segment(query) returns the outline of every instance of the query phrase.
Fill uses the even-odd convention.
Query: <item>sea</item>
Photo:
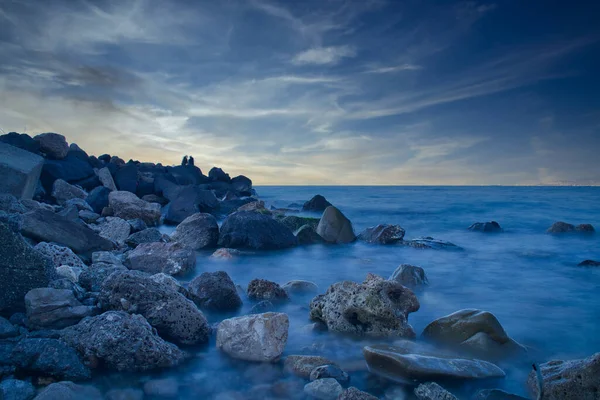
[[[369,272],[388,278],[401,263],[423,267],[429,281],[427,288],[415,291],[421,307],[407,319],[419,336],[426,325],[438,318],[465,308],[478,309],[493,312],[511,338],[529,348],[525,359],[498,364],[506,373],[506,378],[481,382],[450,383],[448,388],[461,399],[467,399],[479,389],[498,388],[527,397],[526,379],[533,363],[543,363],[555,359],[579,359],[600,352],[600,268],[577,266],[582,261],[588,259],[600,260],[600,235],[550,235],[545,232],[554,222],[589,223],[600,229],[600,187],[537,187],[347,186],[263,186],[254,188],[267,207],[292,208],[318,194],[323,195],[351,220],[356,233],[376,224],[398,224],[406,230],[406,239],[428,236],[452,242],[465,250],[419,249],[394,245],[372,245],[361,242],[342,245],[312,245],[285,250],[248,254],[232,260],[217,260],[210,257],[211,252],[198,252],[196,272],[181,279],[186,282],[205,271],[226,271],[237,285],[245,287],[251,279],[262,278],[282,284],[295,279],[309,280],[317,284],[321,294],[333,283],[345,280],[362,282]],[[216,349],[214,337],[207,346],[193,350],[194,357],[184,367],[144,378],[175,377],[180,384],[180,398],[278,398],[273,393],[274,384],[287,387],[301,398],[303,382],[293,382],[281,369],[281,365],[255,364],[233,360]],[[323,355],[338,363],[351,375],[351,385],[384,399],[411,399],[411,388],[389,382],[368,372],[361,353],[364,346],[384,342],[376,338],[357,338],[329,332],[316,332],[308,328],[310,296],[295,297],[277,310],[288,314],[290,319],[289,337],[284,356],[294,354]],[[493,221],[500,223],[505,232],[497,234],[474,232],[467,229],[473,222]],[[253,304],[244,298],[244,307],[236,314],[220,315],[206,314],[213,325],[225,318],[248,313]],[[319,214],[298,212],[291,214],[315,216]],[[166,233],[174,228],[163,227]]]

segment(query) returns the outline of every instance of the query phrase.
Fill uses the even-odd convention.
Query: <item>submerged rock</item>
[[[323,379],[319,379],[309,383],[304,386],[304,393],[312,398],[323,400],[333,400],[337,399],[339,395],[343,392],[343,389],[339,382],[332,378],[327,378]]]
[[[336,283],[329,287],[326,293],[315,297],[310,304],[310,316],[312,320],[323,322],[331,331],[352,333],[360,335],[414,337],[415,333],[407,321],[409,313],[417,311],[420,305],[414,293],[409,289],[394,281],[389,281],[372,274],[368,274],[366,279],[362,284],[346,281]]]
[[[292,280],[283,285],[282,288],[290,295],[301,295],[313,293],[318,293],[318,286],[314,283],[309,281],[303,280]]]
[[[311,225],[305,225],[300,228],[294,233],[297,239],[299,245],[305,245],[325,243],[325,241],[316,231]]]
[[[350,387],[345,390],[338,396],[338,400],[378,400],[378,398],[366,392],[361,391],[354,387]]]
[[[318,194],[302,205],[302,211],[306,211],[323,212],[328,207],[333,205],[323,196]]]
[[[61,329],[75,324],[85,317],[92,315],[92,308],[82,305],[74,296],[72,290],[63,290],[48,288],[37,288],[28,292],[25,298],[25,302],[27,314],[27,323],[30,328],[37,329]]]
[[[143,386],[143,390],[146,395],[152,398],[156,397],[163,398],[177,398],[179,393],[179,385],[178,381],[174,378],[167,378],[163,379],[155,379],[145,382]]]
[[[555,223],[551,227],[547,229],[547,233],[555,234],[568,233],[594,233],[595,231],[594,227],[590,224],[581,224],[576,226],[574,225],[560,221]]]
[[[133,193],[126,191],[114,191],[109,193],[109,207],[114,211],[114,216],[127,220],[138,218],[142,220],[149,226],[153,226],[158,225],[161,215],[161,208],[159,204],[153,203],[149,203],[139,198]]]
[[[600,261],[590,260],[585,260],[578,264],[578,266],[592,267],[595,267],[600,266]]]
[[[462,250],[464,249],[450,242],[441,240],[435,239],[431,237],[423,237],[419,238],[410,240],[404,240],[397,243],[401,244],[418,249],[458,250]]]
[[[209,272],[204,272],[189,283],[188,288],[190,298],[201,308],[217,311],[234,311],[238,309],[242,306],[242,301],[233,282],[227,273],[223,271],[218,271],[213,273]]]
[[[497,221],[491,221],[489,222],[478,222],[471,225],[468,229],[468,230],[481,232],[488,233],[498,233],[503,232],[503,230]]]
[[[329,206],[325,210],[317,227],[317,233],[326,241],[330,243],[348,243],[353,242],[356,238],[351,221],[339,210],[333,206]]]
[[[285,290],[280,287],[277,283],[262,279],[253,279],[248,285],[248,297],[252,300],[260,301],[261,300],[268,300],[273,302],[282,301],[288,300],[289,298]]]
[[[197,213],[188,217],[178,225],[172,237],[172,239],[193,250],[197,250],[216,247],[219,237],[219,229],[216,218],[213,215],[205,213]]]
[[[0,382],[0,399],[7,400],[30,400],[34,398],[36,393],[35,387],[31,383],[27,381],[20,380],[14,379],[7,379]]]
[[[471,400],[530,400],[524,397],[509,393],[499,389],[484,389],[476,393]]]
[[[268,312],[274,312],[275,310],[275,305],[270,301],[266,300],[262,300],[255,304],[251,309],[248,314],[260,314]]]
[[[312,371],[318,367],[328,365],[336,365],[334,362],[326,358],[319,356],[297,355],[289,355],[284,362],[284,367],[286,371],[304,379],[309,379]]]
[[[81,399],[90,400],[104,400],[101,393],[96,387],[79,385],[69,381],[62,381],[64,382],[53,383],[48,386],[37,395],[34,400],[83,400]]]
[[[137,270],[153,274],[161,272],[173,275],[184,274],[193,270],[196,264],[196,256],[193,250],[184,247],[180,244],[176,242],[168,243],[155,242],[151,243],[143,243],[139,245],[127,255],[127,264],[130,269]]]
[[[414,391],[415,396],[419,400],[458,400],[456,397],[435,382],[428,382],[430,383],[420,384]]]
[[[242,251],[235,249],[224,248],[220,248],[215,251],[211,256],[211,258],[221,259],[225,260],[229,260],[241,255],[242,255]]]
[[[361,233],[359,234],[358,239],[369,243],[378,244],[394,244],[399,242],[403,240],[405,234],[405,230],[401,226],[397,225],[386,225],[388,224],[380,225],[382,224],[376,226],[367,228]]]
[[[330,364],[317,367],[311,371],[309,379],[313,381],[326,378],[332,378],[338,381],[340,384],[345,385],[350,381],[349,375],[339,367],[336,365]]]
[[[266,313],[239,317],[223,320],[218,326],[216,346],[233,358],[249,361],[268,362],[276,361],[280,357],[284,350],[288,338],[289,320],[287,315],[282,313]]]
[[[427,277],[424,270],[420,267],[407,264],[402,264],[396,269],[390,277],[389,280],[398,282],[399,283],[410,288],[415,288],[425,286],[429,284]]]
[[[292,247],[297,244],[296,238],[288,228],[279,222],[268,216],[254,212],[247,211],[233,213],[226,218],[221,227],[218,245],[231,248],[246,248],[260,250],[269,250],[282,249]]]

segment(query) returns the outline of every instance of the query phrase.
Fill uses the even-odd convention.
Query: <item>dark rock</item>
[[[16,197],[11,194],[7,193],[0,193],[0,210],[12,214],[16,213],[21,214],[27,212],[29,209],[24,205],[22,201],[18,200]],[[22,200],[26,202],[28,200]]]
[[[390,277],[389,280],[398,282],[399,283],[410,288],[415,288],[425,286],[429,284],[427,277],[424,270],[420,267],[407,264],[403,264],[398,267]]]
[[[247,198],[238,199],[232,200],[224,200],[219,203],[219,207],[216,211],[221,215],[228,215],[234,212],[246,204],[252,203],[258,201],[256,199],[247,197]]]
[[[176,183],[180,185],[198,185],[204,183],[208,180],[206,176],[203,175],[201,170],[197,167],[188,165],[184,166],[169,167],[168,171],[174,178]]]
[[[64,136],[56,133],[44,133],[36,136],[33,138],[40,144],[40,151],[44,154],[49,158],[58,160],[63,159],[66,157],[69,151],[69,146]]]
[[[337,400],[377,400],[378,398],[368,393],[361,391],[354,387],[350,387],[345,390],[338,396]]]
[[[57,267],[64,265],[68,265],[74,267],[85,268],[85,264],[72,250],[67,247],[60,246],[52,243],[40,242],[33,248],[47,258]]]
[[[138,172],[136,164],[128,164],[121,168],[117,171],[114,177],[114,182],[116,186],[119,191],[125,191],[130,192],[135,194],[136,192],[138,180]]]
[[[14,326],[11,322],[2,317],[0,317],[0,339],[4,339],[17,336],[20,334],[19,331],[18,327]]]
[[[274,302],[279,302],[288,300],[289,298],[285,290],[282,289],[277,283],[262,279],[253,279],[248,285],[248,295],[249,299],[257,301],[266,300]]]
[[[323,212],[328,207],[333,205],[328,201],[321,195],[315,195],[313,198],[303,204],[302,209],[304,211]]]
[[[93,210],[91,207],[84,199],[80,198],[73,198],[71,199],[66,201],[64,206],[66,207],[70,207],[72,206],[77,208],[77,211],[88,211],[92,212]]]
[[[48,386],[37,395],[34,400],[83,400],[81,399],[90,400],[104,400],[99,390],[91,386],[82,386],[69,381],[65,381],[63,382],[53,383]]]
[[[313,370],[318,367],[328,365],[337,365],[329,359],[319,356],[295,355],[291,355],[285,358],[284,367],[286,371],[295,375],[301,378],[308,379],[310,378],[310,375]]]
[[[403,228],[398,225],[383,225],[381,224],[376,226],[367,228],[363,232],[359,234],[358,239],[369,243],[376,244],[395,244],[403,240],[405,232]]]
[[[68,206],[57,212],[56,215],[58,215],[65,218],[70,221],[77,223],[79,223],[79,213],[76,206]]]
[[[320,220],[319,218],[306,217],[294,216],[285,216],[278,220],[289,229],[293,232],[295,232],[305,225],[309,225],[311,227],[316,230]]]
[[[4,211],[0,211],[0,222],[6,224],[9,228],[11,230],[16,233],[19,233],[22,227],[23,219],[22,214],[8,214]]]
[[[81,180],[76,181],[72,182],[73,184],[82,188],[87,191],[90,191],[97,187],[101,186],[101,183],[99,179],[96,175],[92,175],[88,177]]]
[[[476,393],[471,400],[529,400],[528,398],[522,397],[514,394],[508,393],[502,390],[498,389],[484,389]]]
[[[560,221],[553,224],[546,232],[551,234],[572,233],[594,233],[595,231],[594,227],[590,224],[581,224],[576,226],[574,225]]]
[[[304,389],[304,393],[311,398],[322,400],[334,400],[338,398],[338,396],[342,394],[343,390],[342,386],[335,379],[331,378],[324,378],[309,383],[305,385]]]
[[[214,167],[209,171],[208,178],[212,181],[218,181],[225,182],[229,183],[231,180],[230,175],[226,173],[220,168]]]
[[[154,203],[149,203],[140,199],[133,193],[125,191],[114,191],[109,193],[109,206],[113,211],[115,216],[127,220],[138,218],[142,220],[149,226],[153,226],[158,225],[161,215],[161,210],[159,205]]]
[[[327,365],[319,366],[312,370],[309,377],[312,382],[319,379],[330,378],[337,380],[340,384],[345,385],[349,384],[350,379],[349,375],[339,367],[336,365],[331,365]]]
[[[592,267],[595,267],[600,266],[600,261],[590,260],[585,260],[578,264],[578,266]]]
[[[317,233],[326,241],[330,243],[348,243],[352,242],[356,239],[351,221],[345,217],[343,213],[333,206],[330,206],[325,209],[317,228]]]
[[[38,155],[40,154],[40,143],[32,138],[26,134],[20,134],[16,132],[10,132],[4,135],[0,135],[0,142],[7,144]]]
[[[179,190],[177,197],[170,200],[165,218],[165,222],[177,224],[181,223],[188,217],[197,213],[211,213],[219,207],[219,202],[212,191],[199,188],[198,186],[188,186]]]
[[[450,242],[441,240],[435,239],[431,237],[423,237],[410,240],[404,240],[397,243],[418,249],[426,249],[447,250],[451,250],[460,251],[464,249]]]
[[[254,201],[241,206],[237,209],[237,212],[247,211],[251,211],[260,213],[266,215],[272,215],[272,212],[270,210],[266,209],[264,201]]]
[[[30,328],[37,329],[61,329],[75,324],[85,317],[92,315],[92,309],[81,304],[74,296],[72,290],[64,290],[49,288],[37,288],[29,291],[25,297],[25,302],[27,314],[27,323]]]
[[[489,233],[498,233],[503,232],[503,230],[497,221],[491,221],[489,222],[484,222],[486,223],[479,222],[472,224],[468,229],[472,231],[475,231]]]
[[[124,241],[129,247],[136,248],[139,244],[147,243],[164,242],[163,234],[156,228],[149,228],[132,234]]]
[[[146,195],[154,194],[154,177],[149,173],[141,173],[139,177],[135,194],[141,198]]]
[[[103,209],[109,205],[109,198],[110,190],[102,186],[98,186],[91,191],[86,198],[86,202],[87,202],[96,214],[101,214]]]
[[[233,248],[247,248],[261,250],[268,250],[281,249],[295,246],[297,242],[295,236],[287,227],[268,216],[253,212],[237,212],[227,217],[221,227],[218,246]]]
[[[159,204],[161,206],[167,205],[169,201],[165,198],[161,196],[159,196],[155,194],[150,194],[142,197],[142,200],[146,201],[146,202]]]
[[[0,175],[2,178],[0,181],[0,192],[11,194],[19,198],[28,199],[32,198],[36,189],[37,183],[41,173],[44,161],[42,157],[16,147],[2,143],[0,143]]]
[[[66,278],[56,279],[50,282],[48,287],[52,289],[65,290],[70,291],[77,300],[81,301],[85,300],[87,293],[82,287],[70,280]],[[35,290],[48,289],[46,288],[37,288]],[[67,306],[63,304],[60,307]]]
[[[36,393],[35,387],[31,383],[27,381],[12,379],[7,379],[0,382],[0,399],[7,400],[30,400],[34,398]]]
[[[127,264],[130,269],[147,272],[153,274],[161,272],[172,275],[184,274],[193,270],[196,264],[196,255],[194,251],[184,247],[180,244],[176,242],[168,243],[155,242],[151,243],[143,243],[139,245],[127,255]]]
[[[133,219],[127,220],[131,227],[131,232],[134,233],[142,231],[148,228],[146,224],[143,220],[139,218],[137,218]]]
[[[89,163],[82,160],[72,154],[68,154],[67,157],[61,160],[57,160],[45,159],[40,179],[44,188],[47,192],[51,192],[52,186],[56,179],[62,179],[69,183],[73,183],[80,182],[95,175],[94,171]]]
[[[188,217],[178,225],[172,237],[173,240],[180,243],[184,246],[193,250],[197,250],[216,247],[219,239],[219,229],[216,218],[210,214],[202,213],[197,213]]]
[[[101,216],[98,214],[92,211],[88,211],[82,210],[84,211],[79,211],[78,215],[81,220],[88,224],[91,224],[96,222]]]
[[[308,225],[304,225],[294,233],[297,239],[299,245],[303,245],[318,244],[325,243],[325,241],[316,231],[312,226]]]
[[[79,282],[81,286],[88,290],[96,292],[100,290],[101,286],[105,279],[113,273],[119,271],[125,271],[128,269],[117,259],[111,259],[107,257],[101,258],[97,255],[103,254],[105,252],[93,253],[93,256],[99,257],[94,260],[94,257],[92,265],[87,268],[88,269],[83,270],[79,277]],[[109,252],[104,254],[110,254]]]
[[[435,382],[431,382],[427,383],[421,384],[413,391],[415,395],[418,400],[458,400],[456,397]]]
[[[232,178],[231,183],[233,189],[239,194],[244,196],[248,196],[252,195],[252,181],[248,178],[242,175]]]
[[[215,272],[204,272],[189,283],[188,288],[190,298],[201,308],[216,311],[235,311],[241,307],[242,301],[233,282],[227,273],[223,271]]]

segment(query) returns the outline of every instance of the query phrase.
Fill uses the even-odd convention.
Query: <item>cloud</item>
[[[381,67],[370,69],[364,72],[367,72],[365,73],[382,74],[393,73],[401,71],[413,71],[420,70],[424,67],[418,65],[405,63],[405,64],[395,66]]]
[[[354,47],[348,45],[336,46],[312,48],[299,53],[294,56],[291,62],[296,65],[334,65],[339,63],[343,58],[354,58],[357,54],[356,50]]]

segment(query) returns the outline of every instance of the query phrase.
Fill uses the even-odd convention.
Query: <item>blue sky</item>
[[[1,0],[0,5],[0,128],[4,131],[59,132],[92,154],[109,153],[140,160],[178,163],[184,154],[193,154],[205,172],[215,164],[233,174],[247,174],[258,184],[533,184],[563,181],[600,183],[600,31],[598,2],[520,1],[249,0],[199,1],[122,0],[116,1],[61,1]]]

